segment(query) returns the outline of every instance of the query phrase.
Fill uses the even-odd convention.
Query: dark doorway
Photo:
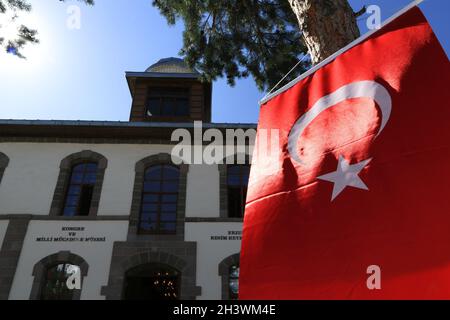
[[[175,300],[179,299],[180,273],[175,269],[167,265],[159,264],[145,264],[133,268],[126,272],[123,295],[123,300]]]

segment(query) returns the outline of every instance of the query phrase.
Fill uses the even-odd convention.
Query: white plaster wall
[[[0,220],[0,247],[1,249],[6,232],[9,222],[9,220]]]
[[[27,213],[34,214],[48,214],[52,195],[55,186],[59,168],[58,159],[62,159],[61,155],[64,155],[64,150],[56,148],[48,144],[25,144],[17,143],[11,144],[3,142],[0,146],[0,150],[10,158],[9,164],[5,170],[0,189],[0,214],[23,214]]]
[[[84,278],[81,299],[105,299],[100,294],[101,287],[107,285],[114,241],[125,241],[128,228],[128,221],[30,221],[23,247],[14,278],[9,298],[11,300],[28,300],[31,291],[33,279],[32,273],[34,265],[42,259],[50,255],[63,251],[69,251],[82,257],[89,264],[88,275]],[[106,237],[106,242],[37,242],[35,238],[45,236],[64,236],[68,233],[60,230],[63,227],[76,227],[81,225],[87,229],[83,232],[77,232],[77,236],[83,236]]]
[[[135,172],[135,163],[150,155],[163,152],[170,153],[171,146],[160,145],[116,144],[81,144],[59,143],[0,143],[0,150],[10,158],[9,166],[5,170],[0,191],[0,214],[31,214],[48,215],[59,172],[59,166],[62,159],[71,154],[85,150],[90,150],[100,153],[108,159],[108,166],[105,172],[102,192],[100,200],[98,215],[127,215],[130,211]],[[188,177],[187,210],[188,216],[219,216],[219,175],[217,166],[199,165],[190,167]]]
[[[188,174],[187,187],[187,196],[186,217],[216,217],[220,216],[220,183],[219,179],[220,177],[218,167],[217,165],[208,165],[205,164],[201,165],[190,165]]]
[[[241,240],[211,240],[211,236],[220,235],[227,235],[228,231],[242,231],[242,223],[235,222],[231,223],[213,222],[209,223],[186,223],[185,228],[185,241],[197,241],[197,285],[202,286],[202,295],[197,299],[221,299],[221,278],[218,273],[218,266],[221,261],[229,256],[240,252]]]

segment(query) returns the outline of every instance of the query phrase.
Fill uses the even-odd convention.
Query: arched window
[[[250,165],[227,165],[227,175],[228,217],[234,218],[238,218],[243,217],[245,208],[245,204],[247,192],[248,182],[250,169]]]
[[[177,208],[179,186],[180,172],[177,167],[169,165],[162,164],[148,167],[145,171],[144,176],[144,182],[142,194],[142,199],[139,224],[139,233],[156,234],[176,234]]]
[[[9,163],[9,159],[6,155],[1,152],[0,153],[0,184],[5,170]]]
[[[219,264],[218,268],[220,276],[222,280],[222,300],[234,300],[238,299],[239,287],[240,253],[236,253],[222,260]]]
[[[47,268],[43,285],[40,298],[42,300],[73,300],[74,290],[68,288],[67,283],[68,278],[74,273],[81,274],[80,267],[69,263],[59,263],[54,265]]]
[[[50,255],[42,259],[34,265],[33,272],[34,279],[30,295],[30,300],[79,300],[81,296],[81,292],[83,287],[83,279],[87,276],[89,267],[86,261],[81,257],[69,251],[60,251],[60,252]],[[69,282],[75,286],[70,289],[67,285],[67,281],[71,277]]]
[[[101,154],[89,150],[85,150],[80,152],[69,155],[61,161],[59,174],[55,189],[50,211],[50,216],[93,216],[97,215],[104,176],[107,165],[107,159]]]
[[[71,175],[68,186],[63,211],[63,216],[85,216],[89,215],[92,202],[94,187],[96,183],[96,179],[98,167],[96,163],[88,162],[77,164],[72,167]]]
[[[237,300],[238,298],[239,284],[239,265],[232,265],[229,270],[228,287],[229,285],[229,299],[232,300]]]

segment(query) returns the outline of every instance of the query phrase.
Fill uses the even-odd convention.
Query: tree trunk
[[[313,64],[317,64],[343,47],[360,36],[356,20],[356,15],[347,0],[289,0],[292,9],[297,17],[300,29],[302,32],[305,43],[310,53]]]

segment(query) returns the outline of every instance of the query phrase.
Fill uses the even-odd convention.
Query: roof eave
[[[125,72],[128,85],[130,92],[130,93],[133,97],[134,87],[134,85],[137,78],[153,78],[168,79],[166,78],[173,79],[199,79],[201,74],[197,73],[173,73],[151,72],[132,72],[128,71],[126,72]]]

